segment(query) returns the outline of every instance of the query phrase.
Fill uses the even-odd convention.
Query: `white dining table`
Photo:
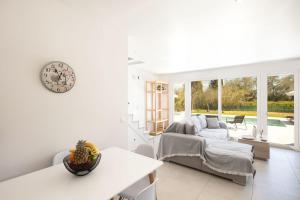
[[[102,156],[101,160],[97,168],[89,174],[85,176],[79,177],[72,174],[66,170],[63,164],[53,166],[25,175],[2,182],[0,182],[0,199],[3,200],[81,200],[85,199],[94,200],[107,200],[115,196],[122,191],[158,168],[163,164],[161,161],[156,160],[116,147],[112,147],[106,149],[101,152]]]

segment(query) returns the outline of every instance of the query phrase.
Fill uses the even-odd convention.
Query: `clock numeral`
[[[64,66],[62,65],[64,64],[60,63],[57,65],[62,68]]]
[[[57,88],[57,92],[60,92],[60,90],[61,89]]]

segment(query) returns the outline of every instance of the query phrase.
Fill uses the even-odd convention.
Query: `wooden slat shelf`
[[[150,132],[150,135],[155,136],[161,135],[163,132],[161,131],[159,132]]]
[[[163,133],[164,130],[168,127],[169,123],[169,84],[163,81],[146,81],[146,128],[150,133],[152,135],[157,135]]]
[[[162,92],[157,91],[156,94],[164,94],[168,95],[169,94],[168,91]],[[147,91],[148,94],[153,94],[155,92]]]
[[[163,81],[147,81],[150,82],[155,82],[157,84],[163,84],[168,85],[168,83]]]
[[[162,111],[167,109],[145,109],[148,111]]]
[[[165,120],[157,120],[155,121],[149,120],[146,122],[155,123],[159,123],[169,121],[168,119],[163,119]]]

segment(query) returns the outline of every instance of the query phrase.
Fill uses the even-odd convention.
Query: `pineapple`
[[[86,141],[82,140],[78,141],[78,142],[76,146],[76,149],[74,153],[74,164],[78,165],[87,163],[89,160],[89,151],[85,146]]]

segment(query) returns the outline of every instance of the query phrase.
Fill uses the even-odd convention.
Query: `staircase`
[[[149,134],[149,131],[146,131],[144,122],[140,122],[140,120],[135,120],[134,118],[134,114],[128,114],[128,144],[129,150],[133,150],[140,144],[148,144],[153,145],[154,143],[153,139],[155,138]]]

